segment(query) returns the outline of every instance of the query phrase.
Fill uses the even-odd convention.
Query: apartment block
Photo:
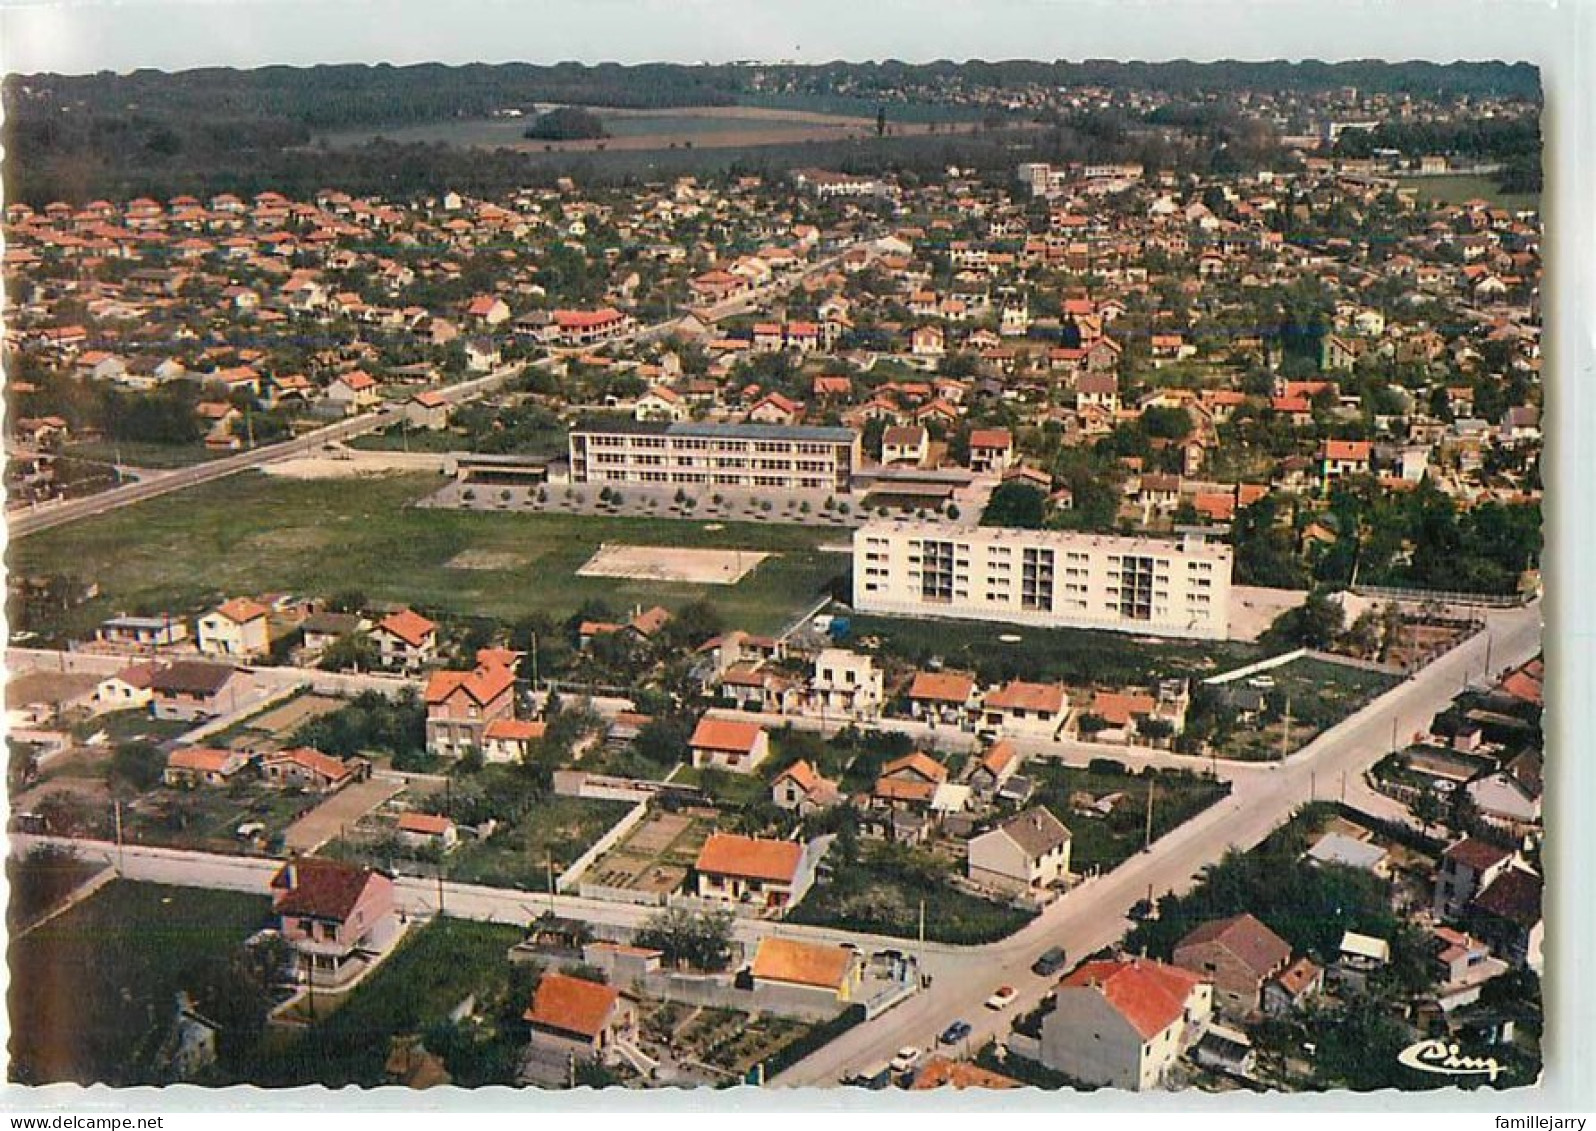
[[[1168,539],[1002,528],[959,528],[919,521],[885,521],[866,524],[855,532],[853,546],[853,604],[859,612],[999,621],[1044,627],[1080,627],[1195,639],[1223,639],[1227,636],[1232,564],[1232,548],[1194,534]]]
[[[848,428],[743,424],[624,422],[572,429],[568,440],[572,483],[618,483],[833,492],[848,492],[861,457],[859,434]]]

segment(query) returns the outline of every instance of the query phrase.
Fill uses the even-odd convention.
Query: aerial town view
[[[1542,84],[1534,66],[1505,63],[746,62],[715,64],[390,66],[7,74],[3,89],[10,1082],[21,1085],[994,1089],[1246,1092],[1533,1087],[1542,1069]]]

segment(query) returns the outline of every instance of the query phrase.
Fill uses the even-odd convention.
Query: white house
[[[1212,986],[1188,971],[1147,959],[1123,958],[1086,963],[1062,981],[1056,993],[1056,1007],[1042,1022],[1041,1062],[1081,1083],[1135,1091],[1156,1089],[1185,1050],[1198,1042],[1209,1027],[1212,1011]]]
[[[198,626],[198,643],[200,651],[206,654],[246,658],[263,655],[269,651],[268,609],[247,598],[233,598],[200,618]]]
[[[967,874],[972,881],[1008,890],[1052,887],[1067,877],[1069,870],[1071,833],[1047,808],[1038,806],[1016,814],[989,831],[971,839],[967,846]]]
[[[714,768],[739,773],[750,773],[769,755],[769,737],[762,727],[754,723],[705,715],[699,722],[689,742],[694,768]]]
[[[877,717],[881,713],[884,695],[883,674],[870,657],[844,649],[828,648],[821,650],[815,658],[813,675],[810,686],[810,710],[828,716],[860,719]]]

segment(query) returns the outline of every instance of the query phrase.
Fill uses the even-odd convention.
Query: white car
[[[922,1050],[914,1046],[907,1046],[900,1049],[890,1063],[891,1070],[898,1073],[906,1072],[916,1064],[922,1055]]]
[[[985,1001],[986,1008],[994,1010],[1001,1010],[1012,1004],[1019,994],[1015,987],[1006,985],[1001,987]]]

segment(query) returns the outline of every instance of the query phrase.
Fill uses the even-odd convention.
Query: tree
[[[693,912],[683,908],[670,908],[650,918],[637,936],[637,945],[661,950],[668,962],[708,971],[723,970],[730,961],[734,914],[729,910]]]
[[[146,742],[132,742],[120,745],[112,757],[109,776],[113,786],[120,786],[128,793],[140,793],[150,790],[162,780],[166,758],[154,744]]]
[[[1046,496],[1035,486],[1018,480],[999,485],[993,492],[980,520],[980,526],[1039,529],[1043,526],[1046,515]]]

